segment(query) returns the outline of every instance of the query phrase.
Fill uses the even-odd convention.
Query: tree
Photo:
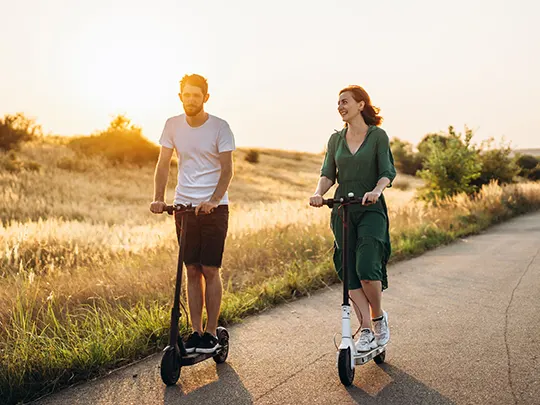
[[[391,150],[394,157],[395,163],[396,168],[398,172],[411,175],[416,175],[417,171],[422,168],[422,161],[421,156],[413,151],[413,147],[411,143],[407,141],[404,141],[398,138],[393,138],[390,143]]]
[[[6,114],[3,118],[0,118],[0,149],[5,151],[18,149],[20,147],[21,143],[31,141],[42,134],[41,126],[37,125],[34,119],[28,118],[22,113],[17,113],[13,115]]]
[[[435,136],[431,136],[424,142],[426,154],[423,162],[424,168],[418,173],[425,181],[425,185],[420,191],[420,198],[430,201],[435,201],[463,192],[472,194],[477,188],[471,183],[481,175],[482,166],[477,152],[471,144],[473,134],[472,130],[466,128],[464,136],[455,132],[451,125],[447,134],[439,134]]]
[[[540,160],[535,157],[535,156],[527,154],[517,156],[516,163],[519,169],[519,175],[523,177],[527,178],[531,180],[536,180],[540,179]]]
[[[418,152],[421,156],[422,159],[424,159],[428,156],[430,148],[434,141],[439,142],[442,146],[446,146],[448,140],[448,136],[444,134],[440,133],[431,133],[424,136],[417,146]],[[448,127],[453,131],[453,126]]]
[[[477,151],[479,155],[479,160],[482,166],[480,176],[470,183],[480,188],[483,185],[488,184],[493,181],[503,184],[513,182],[515,176],[517,176],[520,170],[512,156],[511,157],[512,151],[509,145],[502,145],[498,148],[491,147],[495,139],[491,138],[483,143]]]
[[[159,153],[159,147],[148,140],[143,136],[141,128],[131,123],[131,120],[123,115],[118,115],[112,119],[107,129],[91,136],[75,138],[70,142],[70,146],[79,152],[89,155],[101,155],[106,157],[110,161],[118,164],[127,163],[136,164],[140,166],[149,163],[155,163]]]

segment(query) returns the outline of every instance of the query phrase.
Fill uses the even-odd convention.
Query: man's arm
[[[168,176],[173,149],[161,146],[160,152],[154,175],[154,202],[150,205],[150,210],[155,213],[162,213],[165,206],[165,193],[168,180]]]
[[[223,152],[219,154],[219,158],[221,166],[221,172],[219,180],[214,193],[210,200],[212,202],[218,205],[225,194],[230,184],[234,174],[232,154],[232,150],[227,152]]]
[[[219,153],[219,158],[221,167],[221,171],[217,186],[209,202],[204,202],[196,207],[196,212],[197,214],[201,209],[203,213],[209,213],[218,206],[226,192],[230,184],[234,174],[232,154],[232,151]]]

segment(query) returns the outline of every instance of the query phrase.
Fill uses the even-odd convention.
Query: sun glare
[[[143,125],[156,118],[156,112],[166,113],[176,97],[177,85],[180,73],[186,69],[190,49],[185,49],[182,43],[176,42],[174,46],[158,42],[159,35],[151,35],[144,32],[159,27],[148,27],[148,23],[142,24],[144,30],[138,30],[135,22],[121,19],[113,21],[97,21],[98,30],[94,24],[82,28],[71,41],[71,54],[65,55],[66,63],[70,65],[69,79],[77,91],[80,102],[79,108],[89,109],[89,114],[99,115],[100,119],[107,119],[116,114],[125,114],[136,123]],[[96,128],[104,126],[106,122],[96,123]],[[171,52],[171,49],[178,49],[178,52]]]

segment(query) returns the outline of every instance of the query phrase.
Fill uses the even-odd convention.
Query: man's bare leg
[[[191,322],[193,330],[197,332],[202,336],[203,332],[202,321],[202,315],[204,299],[204,293],[205,287],[203,281],[202,267],[199,265],[187,265],[187,275],[188,283],[187,288],[188,300],[188,304]]]
[[[206,303],[207,319],[206,332],[210,333],[215,336],[219,317],[222,297],[222,283],[220,271],[219,267],[202,266],[202,271],[206,281]]]

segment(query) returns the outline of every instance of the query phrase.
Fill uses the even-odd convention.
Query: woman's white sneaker
[[[374,331],[375,338],[379,346],[382,346],[388,343],[390,336],[388,321],[388,315],[386,311],[383,311],[383,317],[381,320],[373,321]]]
[[[367,352],[372,350],[377,347],[377,343],[374,334],[369,328],[365,328],[360,331],[360,336],[355,345],[357,352]]]

